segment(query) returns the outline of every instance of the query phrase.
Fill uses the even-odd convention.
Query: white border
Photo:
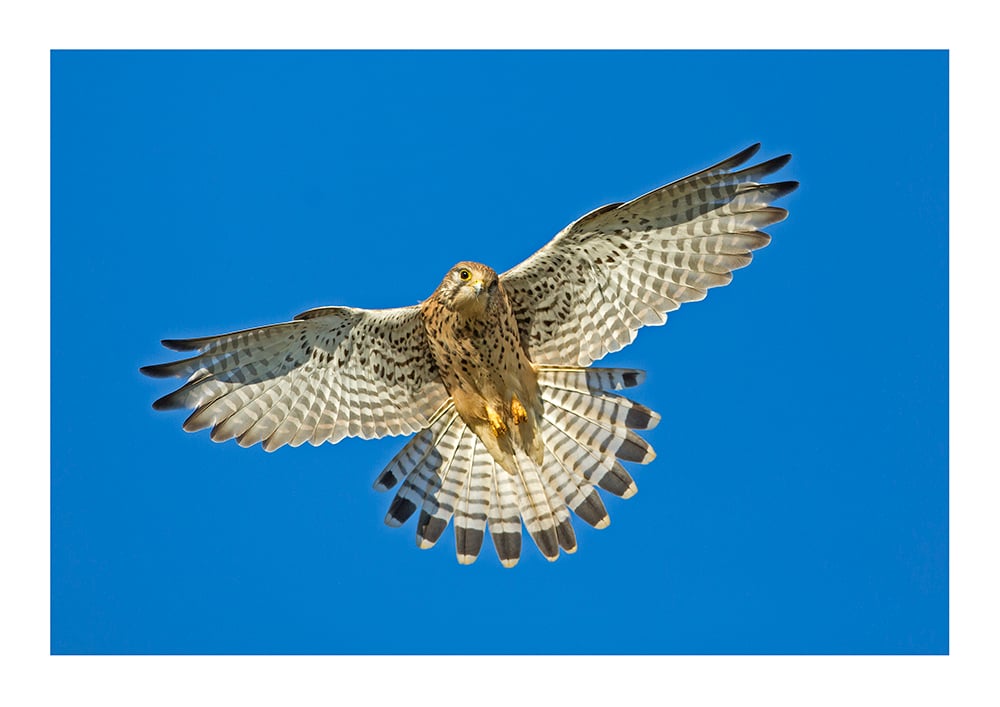
[[[216,2],[181,0],[166,2],[85,1],[6,4],[0,12],[0,84],[3,88],[0,232],[5,371],[9,373],[2,420],[6,438],[0,517],[4,552],[3,613],[4,679],[0,684],[0,700],[10,704],[96,704],[105,705],[383,703],[429,704],[543,702],[602,704],[845,704],[961,704],[966,693],[978,703],[994,702],[999,690],[986,671],[997,666],[996,512],[998,460],[991,444],[995,435],[997,298],[991,285],[1000,237],[982,215],[991,212],[992,171],[996,162],[994,21],[965,10],[962,2],[932,5],[845,0],[827,6],[802,1],[681,3],[618,1],[612,3],[517,1],[493,5],[464,2]],[[48,627],[48,259],[48,62],[51,48],[946,48],[952,50],[951,322],[952,348],[951,656],[855,658],[682,657],[440,658],[286,657],[50,657]]]

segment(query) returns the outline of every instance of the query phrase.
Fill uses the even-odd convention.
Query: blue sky
[[[948,103],[948,56],[942,52],[106,52],[55,52],[52,57],[52,307],[51,650],[55,653],[943,653],[948,651]],[[629,501],[606,497],[613,524],[601,532],[576,522],[580,551],[549,565],[529,544],[516,570],[502,570],[489,546],[471,568],[456,565],[451,531],[429,552],[415,548],[412,524],[392,530],[381,523],[391,497],[370,485],[404,440],[355,441],[267,453],[182,432],[183,413],[155,413],[149,406],[171,383],[140,377],[137,367],[171,358],[158,339],[205,335],[280,321],[315,305],[397,306],[425,299],[454,261],[473,258],[502,271],[531,254],[568,222],[599,205],[636,196],[759,141],[764,158],[792,151],[793,161],[778,177],[803,183],[784,203],[791,218],[769,229],[775,239],[731,285],[685,307],[603,363],[644,368],[650,375],[633,396],[664,416],[648,438],[659,454],[654,464],[633,469],[640,492]]]

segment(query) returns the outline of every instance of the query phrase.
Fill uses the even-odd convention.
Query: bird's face
[[[472,262],[461,262],[452,268],[446,276],[439,289],[444,304],[467,317],[476,317],[483,314],[498,286],[498,277],[496,272],[487,266]]]

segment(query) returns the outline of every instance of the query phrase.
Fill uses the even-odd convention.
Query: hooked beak
[[[488,303],[488,291],[482,278],[478,278],[470,281],[466,281],[456,293],[454,300],[454,308],[461,312],[465,317],[478,317],[482,315]]]

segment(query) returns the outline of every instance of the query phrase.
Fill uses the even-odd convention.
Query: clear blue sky
[[[52,653],[945,653],[948,649],[948,58],[945,52],[297,52],[287,53],[55,52],[52,58]],[[504,571],[489,545],[471,568],[456,564],[451,529],[430,552],[415,548],[412,523],[392,530],[381,522],[392,495],[373,492],[371,482],[404,441],[394,438],[265,452],[182,432],[183,413],[156,413],[149,406],[172,382],[145,378],[136,369],[172,358],[158,340],[210,334],[281,321],[317,305],[394,306],[420,302],[458,259],[482,260],[501,272],[531,254],[571,220],[601,204],[629,199],[759,141],[764,158],[792,151],[794,159],[777,179],[798,179],[802,187],[783,201],[791,218],[769,229],[775,239],[731,285],[685,307],[604,363],[645,368],[650,375],[633,396],[664,416],[648,437],[659,454],[653,465],[632,468],[640,493],[627,501],[605,496],[613,523],[601,532],[576,522],[580,551],[549,565],[527,540],[520,565]]]

